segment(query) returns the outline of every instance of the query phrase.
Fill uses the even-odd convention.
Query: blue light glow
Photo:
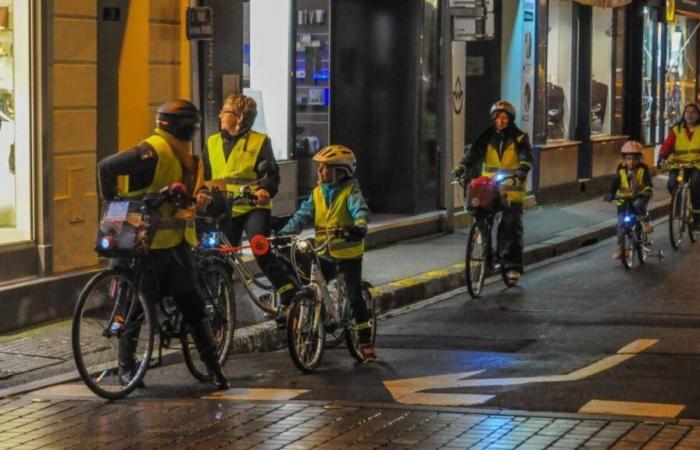
[[[109,248],[111,243],[109,239],[105,237],[106,238],[102,238],[100,242],[100,247],[104,250],[110,249]]]
[[[495,177],[495,181],[502,181],[505,177],[505,175],[503,174],[497,174]]]
[[[210,233],[205,236],[203,245],[207,248],[213,248],[218,246],[218,242],[217,235],[214,233]]]
[[[632,218],[631,216],[624,216],[624,219],[623,219],[625,223],[627,223],[631,222]]]

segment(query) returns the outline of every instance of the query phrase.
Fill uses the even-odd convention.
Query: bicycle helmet
[[[622,147],[620,151],[622,155],[632,154],[641,156],[643,153],[643,147],[641,143],[637,141],[627,141]]]
[[[495,118],[495,115],[500,112],[505,112],[510,118],[511,122],[515,120],[516,116],[515,107],[509,102],[503,100],[499,100],[499,101],[493,104],[490,110],[491,119]]]
[[[156,123],[158,127],[170,133],[177,139],[183,141],[188,141],[192,140],[200,122],[200,114],[198,108],[192,103],[186,100],[178,99],[166,102],[158,108],[156,116]]]
[[[349,176],[353,176],[356,170],[357,162],[354,153],[347,147],[340,145],[330,145],[332,146],[327,146],[320,150],[313,158],[314,161],[325,164],[329,166],[337,167],[345,170]]]

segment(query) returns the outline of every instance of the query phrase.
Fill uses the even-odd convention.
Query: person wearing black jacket
[[[500,244],[500,258],[510,282],[516,283],[523,272],[523,232],[522,215],[526,191],[525,182],[532,163],[532,149],[527,134],[518,128],[514,123],[516,115],[514,106],[505,100],[494,103],[490,111],[493,125],[489,127],[477,138],[453,173],[453,175],[474,178],[480,175],[492,178],[499,174],[509,176],[514,174],[517,178],[517,183],[505,186],[508,204],[504,209],[498,232],[498,237]]]
[[[221,130],[208,137],[206,148],[202,155],[205,185],[197,194],[197,204],[200,209],[209,208],[209,213],[221,209],[216,206],[216,189],[230,192],[234,195],[239,195],[242,187],[249,186],[257,200],[257,204],[253,206],[241,203],[234,205],[228,223],[225,227],[227,237],[233,245],[239,245],[244,230],[249,240],[258,235],[269,237],[271,229],[271,200],[278,191],[280,179],[270,139],[267,135],[251,130],[257,115],[257,104],[253,98],[240,94],[235,94],[226,98],[219,116]],[[288,305],[298,289],[287,267],[271,253],[254,256],[260,268],[277,290],[283,305]],[[264,161],[267,168],[263,174],[260,168]]]
[[[199,124],[199,112],[195,105],[185,100],[174,100],[164,104],[157,110],[156,123],[157,127],[151,136],[133,148],[105,158],[98,163],[99,188],[102,198],[107,201],[122,198],[136,200],[147,194],[154,194],[176,182],[185,183],[192,193],[200,171],[199,160],[191,154],[191,142]],[[185,225],[183,220],[180,228],[177,218],[167,217],[172,222],[169,227],[157,228],[148,254],[155,272],[155,282],[163,288],[162,294],[170,296],[174,299],[186,322],[201,358],[207,368],[210,381],[216,389],[228,389],[228,383],[218,359],[216,346],[199,287],[198,277],[190,248],[185,239]],[[136,364],[134,356],[136,341],[127,330],[119,340],[119,372],[123,383],[127,383],[133,377]],[[119,176],[125,177],[125,185],[118,189]],[[124,262],[116,260],[116,266]],[[166,217],[164,208],[161,217]]]

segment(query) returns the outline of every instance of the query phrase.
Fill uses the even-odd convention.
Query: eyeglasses
[[[235,111],[231,110],[221,110],[220,113],[223,114],[235,114]]]

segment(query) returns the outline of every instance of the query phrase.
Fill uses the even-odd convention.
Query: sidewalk
[[[374,287],[373,292],[381,313],[464,286],[464,257],[467,228],[450,235],[436,235],[401,242],[367,252],[364,259],[363,275]],[[554,204],[535,207],[526,211],[524,217],[525,239],[525,263],[530,264],[550,258],[611,237],[615,234],[615,206],[603,202],[598,197],[579,203],[563,205]],[[65,321],[46,327],[38,327],[23,333],[0,337],[0,398],[17,391],[11,387],[55,377],[54,382],[64,382],[64,374],[74,372],[70,343],[70,321]],[[263,322],[264,318],[261,313],[239,289],[236,306],[238,318],[234,347],[234,353],[269,351],[284,346],[284,336],[271,321]],[[668,213],[669,196],[665,188],[665,178],[657,177],[654,197],[649,209],[653,218]]]

